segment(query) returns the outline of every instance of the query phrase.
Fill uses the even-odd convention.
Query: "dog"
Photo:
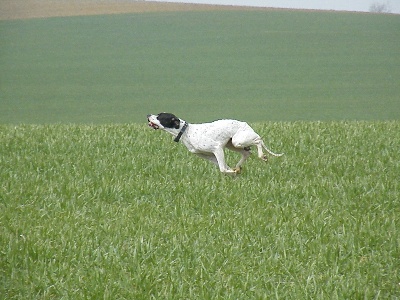
[[[267,157],[263,152],[263,147],[270,155],[278,157],[284,154],[276,154],[267,148],[261,138],[247,123],[236,120],[226,119],[218,120],[210,123],[190,124],[171,113],[160,113],[156,115],[151,114],[147,115],[148,125],[155,130],[162,129],[174,136],[174,141],[179,143],[180,139],[190,152],[210,161],[219,167],[220,172],[232,175],[240,174],[243,164],[250,155],[250,146],[257,146],[258,157],[263,161],[267,161]],[[241,158],[234,168],[230,168],[225,162],[224,149],[225,148],[241,153]]]

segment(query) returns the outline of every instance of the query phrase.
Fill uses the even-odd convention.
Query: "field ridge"
[[[189,11],[210,11],[223,10],[230,11],[234,10],[249,11],[280,10],[282,9],[252,7],[242,6],[182,3],[155,2],[149,1],[120,1],[116,0],[104,1],[92,1],[88,0],[74,1],[38,0],[26,0],[22,1],[6,0],[2,0],[0,4],[0,20],[24,19],[57,17],[93,15],[114,14],[139,13],[150,12],[166,12]]]

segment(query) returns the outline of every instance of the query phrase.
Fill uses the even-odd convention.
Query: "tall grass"
[[[243,174],[235,178],[221,175],[215,166],[188,153],[182,145],[173,143],[170,136],[163,132],[154,132],[142,125],[104,125],[0,126],[0,273],[0,295],[7,299],[239,299],[396,299],[400,297],[400,238],[399,229],[400,122],[297,122],[292,123],[258,123],[253,125],[273,150],[286,152],[286,156],[263,163],[253,155],[245,166]],[[228,160],[231,165],[238,159],[237,154],[229,152]]]

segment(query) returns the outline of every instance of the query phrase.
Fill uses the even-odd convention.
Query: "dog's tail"
[[[280,154],[275,153],[268,149],[264,143],[263,141],[262,144],[262,145],[265,150],[270,154],[274,156],[279,157],[284,155],[284,153],[278,153]]]

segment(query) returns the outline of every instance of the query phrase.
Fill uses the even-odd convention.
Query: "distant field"
[[[0,123],[110,123],[142,122],[148,112],[172,111],[191,122],[205,121],[225,117],[233,117],[249,121],[338,120],[379,120],[398,119],[400,115],[399,97],[400,93],[400,33],[400,17],[393,15],[292,11],[219,11],[167,12],[4,21],[0,21],[0,42],[1,46],[0,65]]]
[[[253,155],[245,166],[243,174],[236,178],[221,175],[215,166],[188,153],[182,145],[173,143],[169,135],[151,130],[141,125],[94,125],[0,126],[0,294],[6,299],[368,299],[398,299],[400,295],[400,230],[400,185],[400,122],[297,122],[259,123],[253,125],[273,150],[286,152],[285,157],[272,159],[266,165]],[[227,156],[232,165],[239,157],[235,154]]]

